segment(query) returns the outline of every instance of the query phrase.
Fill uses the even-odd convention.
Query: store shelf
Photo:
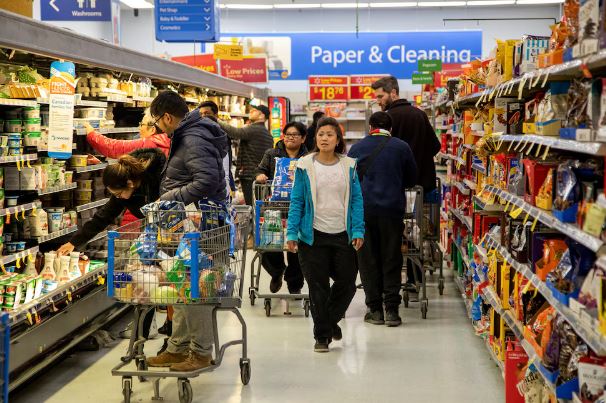
[[[470,231],[472,230],[472,225],[471,218],[469,217],[464,216],[461,211],[455,208],[451,208],[450,210],[456,218],[458,218],[463,224],[467,226]]]
[[[59,231],[54,232],[44,236],[38,237],[33,238],[36,239],[39,244],[47,242],[67,235],[75,232],[79,229],[77,225],[72,226]]]
[[[474,202],[478,207],[484,211],[489,212],[499,212],[504,211],[504,206],[503,206],[499,204],[488,204],[482,200],[482,199],[477,196],[473,197]]]
[[[79,101],[78,99],[75,105],[77,106],[88,107],[95,107],[106,108],[108,107],[108,103],[107,101],[95,100],[84,100],[80,99]]]
[[[518,262],[510,255],[506,248],[499,244],[496,239],[489,236],[487,238],[491,248],[496,249],[511,266],[529,280],[548,302],[572,327],[579,336],[599,355],[606,355],[606,338],[598,332],[591,328],[581,321],[579,317],[569,308],[558,301],[544,282],[533,273],[529,265]]]
[[[504,363],[499,359],[494,351],[491,347],[488,341],[488,339],[486,339],[484,343],[489,353],[490,358],[493,360],[499,369],[502,377],[504,378],[505,377],[504,368]]]
[[[543,147],[548,147],[551,149],[556,149],[594,155],[597,156],[606,156],[606,143],[594,142],[584,142],[572,140],[562,139],[554,137],[535,135],[502,135],[497,138],[508,143],[518,144],[518,148],[520,143],[526,144],[522,147],[526,148],[530,144]],[[533,152],[537,152],[535,148]],[[516,145],[512,147],[515,149]]]
[[[38,104],[36,100],[16,99],[12,99],[0,98],[0,106],[9,106],[30,107],[34,107]]]
[[[475,244],[474,247],[477,254],[481,257],[483,262],[487,264],[488,258],[487,250],[478,244]]]
[[[145,102],[149,103],[153,102],[154,98],[155,97],[132,96],[132,101],[137,102]]]
[[[139,133],[139,128],[137,127],[120,127],[118,128],[107,128],[95,129],[96,132],[101,134],[124,133]],[[88,134],[85,128],[79,128],[79,129],[75,129],[77,135],[81,136],[86,135]]]
[[[38,155],[36,154],[24,154],[26,155],[14,156],[8,156],[0,157],[0,164],[4,164],[20,162],[34,161],[38,159]]]
[[[189,97],[183,97],[187,103],[198,105],[200,102],[197,98]]]
[[[467,187],[466,187],[464,183],[459,181],[455,181],[454,184],[457,189],[464,195],[469,195],[470,193],[470,189]]]
[[[38,190],[38,195],[44,195],[56,193],[70,190],[78,188],[77,187],[77,183],[70,183],[72,184],[68,184],[56,187],[48,188],[42,190]]]
[[[110,198],[106,198],[99,200],[95,201],[85,204],[77,206],[76,205],[76,210],[77,212],[81,212],[102,206],[108,202]]]
[[[462,246],[455,242],[455,245],[462,257],[463,262],[465,265],[465,266],[469,268],[471,263],[471,262],[468,255],[466,250],[464,250]]]
[[[482,173],[480,174],[486,175],[487,173],[486,167],[485,167],[482,165],[475,163],[472,165],[472,169],[476,171]]]
[[[474,182],[468,179],[464,179],[463,182],[468,188],[475,191],[477,187],[477,184]]]
[[[21,214],[19,213],[25,212],[30,210],[41,208],[41,203],[37,201],[35,202],[5,208],[0,210],[0,217],[3,217],[9,215],[13,215],[17,213]]]
[[[537,219],[547,226],[558,231],[582,244],[596,253],[604,244],[600,239],[589,234],[574,225],[564,223],[555,218],[551,213],[533,206],[526,202],[520,197],[511,194],[501,189],[489,185],[485,187],[485,190],[522,209],[530,217]]]
[[[99,164],[91,165],[84,167],[78,167],[74,168],[74,172],[78,174],[83,173],[101,170],[105,169],[108,165],[108,163],[101,163]]]
[[[0,264],[4,266],[14,262],[18,260],[24,260],[27,256],[31,255],[35,257],[39,250],[39,246],[35,246],[20,252],[0,257]]]
[[[87,244],[95,242],[104,238],[107,237],[107,231],[103,231],[100,233],[89,241],[88,240]]]

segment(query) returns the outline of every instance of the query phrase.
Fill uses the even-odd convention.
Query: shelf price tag
[[[385,76],[383,75],[351,75],[350,78],[350,100],[371,100],[375,98],[374,91],[371,86],[376,81]]]
[[[510,216],[515,219],[517,219],[523,211],[523,208],[521,207],[516,208],[518,209],[513,210],[510,212]]]
[[[309,76],[309,101],[347,101],[349,98],[349,76]]]
[[[105,283],[105,277],[104,277],[100,275],[98,276],[98,280],[97,284],[100,285],[104,285]]]

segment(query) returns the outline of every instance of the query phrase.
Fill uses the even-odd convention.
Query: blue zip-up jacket
[[[291,201],[288,218],[287,241],[302,241],[309,245],[313,245],[313,228],[315,213],[314,207],[317,197],[314,162],[314,158],[317,153],[312,153],[298,160],[295,174],[295,178],[291,195]],[[363,199],[360,184],[357,176],[355,159],[344,156],[339,156],[341,166],[349,180],[347,184],[346,197],[347,220],[346,227],[350,242],[354,239],[364,239],[364,220]]]

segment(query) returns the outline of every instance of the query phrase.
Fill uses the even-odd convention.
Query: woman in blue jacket
[[[337,121],[332,118],[322,118],[318,123],[316,135],[316,147],[314,152],[300,159],[297,164],[288,219],[287,238],[289,251],[294,252],[298,250],[301,267],[309,288],[312,315],[314,322],[314,337],[316,341],[314,351],[319,352],[329,352],[329,342],[342,339],[342,333],[338,323],[343,317],[356,291],[357,268],[355,262],[355,251],[363,245],[364,231],[364,219],[362,194],[355,167],[355,160],[345,156],[345,144],[342,132]],[[334,282],[331,288],[330,283],[331,277]]]

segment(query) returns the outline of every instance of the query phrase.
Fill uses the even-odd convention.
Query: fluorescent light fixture
[[[365,8],[369,6],[369,3],[323,3],[325,4],[321,4],[322,8],[336,9],[355,8]]]
[[[299,3],[301,4],[294,3],[291,3],[287,4],[275,4],[272,6],[276,9],[306,9],[317,8],[321,8],[321,4],[317,3]]]
[[[259,10],[272,9],[274,5],[266,4],[226,4],[226,8],[229,9],[250,10]]]
[[[225,4],[221,4],[219,5],[220,9],[225,9],[226,8]]]
[[[418,3],[418,7],[448,7],[465,6],[467,2],[463,1],[440,1],[436,2],[420,2]]]
[[[134,9],[147,9],[154,8],[154,4],[152,4],[144,0],[119,0],[125,5]]]
[[[398,3],[392,2],[388,2],[372,3],[371,1],[370,6],[372,8],[396,8],[411,7],[415,7],[417,6],[417,2],[402,2]]]
[[[487,0],[482,0],[474,1],[476,0],[472,1],[467,1],[467,6],[486,6],[507,5],[511,5],[515,4],[515,0],[493,0],[495,1]]]
[[[517,0],[517,4],[522,5],[547,4],[560,4],[564,2],[564,0]]]

